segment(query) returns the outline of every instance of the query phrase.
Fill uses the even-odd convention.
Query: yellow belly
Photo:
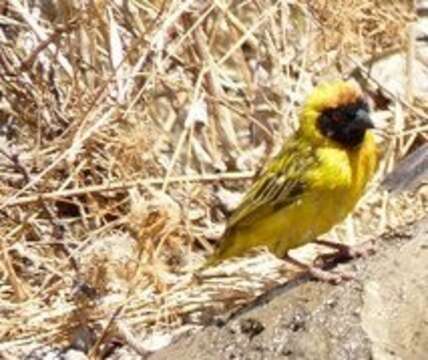
[[[329,231],[332,227],[345,219],[355,205],[355,200],[348,191],[337,190],[313,194],[309,194],[302,199],[302,201],[293,208],[286,209],[270,220],[273,223],[278,222],[278,233],[275,242],[269,243],[269,250],[279,257],[283,257],[288,250],[301,246],[315,239],[319,236]]]
[[[312,194],[308,194],[294,204],[268,216],[252,224],[248,227],[235,230],[230,233],[224,243],[230,245],[223,248],[219,257],[223,259],[233,256],[239,256],[248,249],[261,246],[267,246],[270,251],[279,257],[283,257],[288,250],[301,246],[313,240],[320,235],[326,233],[336,224],[342,221],[355,205],[355,201],[351,201],[350,196],[343,191],[331,191]],[[348,202],[343,200],[348,198]]]

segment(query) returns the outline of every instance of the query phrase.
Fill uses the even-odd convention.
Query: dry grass
[[[221,233],[225,209],[232,206],[233,195],[242,191],[262,159],[276,150],[283,137],[296,129],[296,109],[313,84],[321,80],[350,74],[356,64],[395,49],[406,48],[406,25],[414,19],[410,2],[369,0],[315,1],[288,2],[284,1],[145,1],[10,1],[0,7],[0,232],[0,355],[25,354],[42,344],[68,344],[83,329],[95,337],[89,344],[91,354],[98,357],[115,336],[132,345],[134,334],[139,334],[133,348],[152,333],[178,332],[201,325],[206,318],[246,302],[267,289],[286,280],[277,260],[265,254],[208,271],[208,275],[195,279],[191,272],[202,262]],[[408,149],[427,138],[428,130],[422,123],[428,116],[426,105],[410,104],[406,99],[392,98],[386,111],[376,113],[385,120],[377,138],[385,152],[377,178],[355,215],[330,235],[349,242],[379,235],[389,226],[397,226],[420,217],[427,208],[426,196],[391,200],[377,188],[381,177]],[[313,256],[309,250],[302,256]]]

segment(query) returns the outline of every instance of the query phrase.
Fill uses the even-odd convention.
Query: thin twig
[[[3,207],[11,207],[33,203],[41,200],[54,200],[93,193],[111,192],[124,190],[135,187],[141,187],[153,185],[162,185],[164,182],[164,178],[152,178],[126,182],[117,182],[109,184],[102,184],[66,190],[56,191],[34,195],[25,196],[8,201],[6,198]],[[249,179],[253,177],[255,173],[254,171],[245,171],[243,172],[234,172],[215,174],[209,174],[193,176],[187,175],[172,177],[169,179],[169,183],[192,182],[210,182],[224,180],[232,180]]]

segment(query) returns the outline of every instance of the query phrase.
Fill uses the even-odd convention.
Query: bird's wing
[[[304,179],[304,175],[317,161],[316,157],[312,149],[309,145],[300,143],[294,139],[290,139],[284,146],[280,153],[268,163],[263,172],[259,175],[259,179],[255,182],[239,206],[232,214],[228,222],[228,229],[248,226],[258,219],[275,212],[293,203],[299,199],[307,187]]]

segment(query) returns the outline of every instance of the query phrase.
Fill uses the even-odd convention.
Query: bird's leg
[[[343,261],[348,260],[359,257],[363,257],[364,258],[375,253],[375,247],[372,241],[367,241],[361,244],[352,246],[324,240],[314,240],[314,243],[331,248],[335,249],[337,252],[330,254],[325,254],[318,256],[315,262],[319,263],[320,261],[324,264],[329,263],[334,263]]]
[[[344,280],[350,280],[354,278],[351,275],[343,273],[335,273],[324,270],[318,267],[312,266],[299,261],[286,254],[282,259],[308,272],[313,278],[321,281],[330,283],[337,284]]]

